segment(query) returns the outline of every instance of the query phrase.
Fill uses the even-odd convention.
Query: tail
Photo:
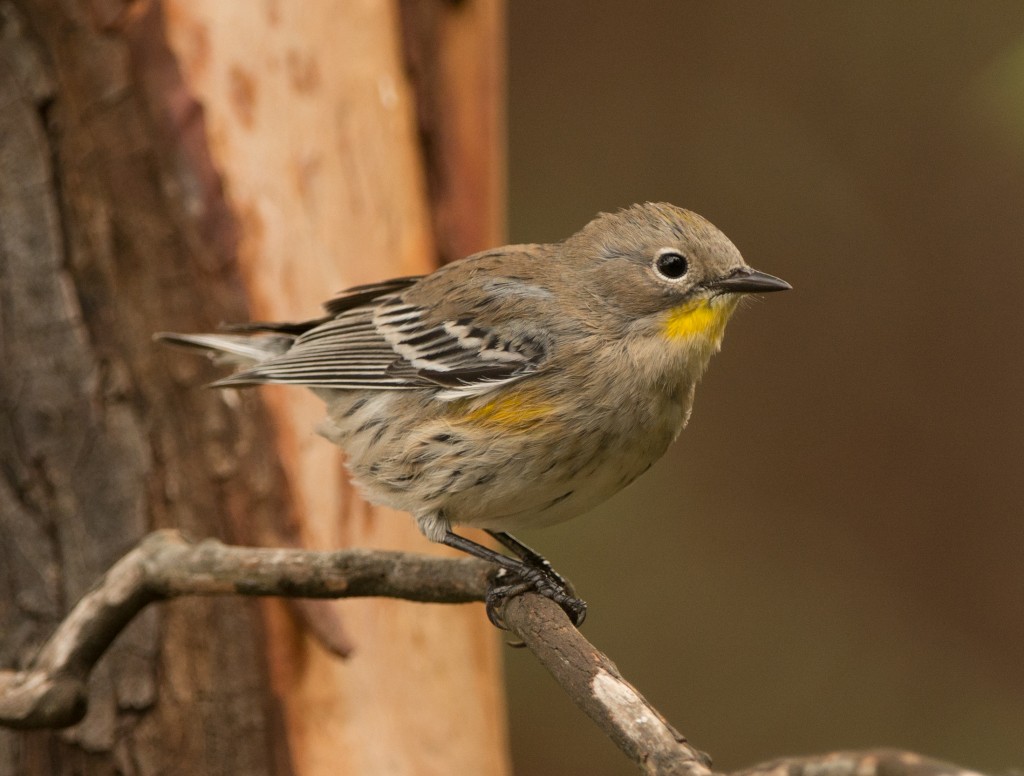
[[[249,367],[286,352],[295,340],[295,336],[287,334],[242,335],[232,334],[185,334],[162,332],[153,335],[154,340],[165,342],[175,345],[202,350],[217,364],[226,364],[236,367]],[[232,380],[231,377],[212,385]],[[262,382],[253,380],[251,384]],[[232,385],[241,385],[239,381]]]
[[[396,293],[415,284],[421,277],[402,278],[350,288],[325,304],[327,314],[319,318],[302,322],[260,322],[226,325],[221,328],[227,333],[209,334],[185,334],[162,332],[153,335],[154,340],[206,351],[208,356],[217,363],[230,365],[244,370],[212,383],[210,387],[239,387],[276,382],[294,382],[305,385],[301,381],[272,379],[251,368],[268,360],[286,353],[301,335],[333,319],[345,312],[367,304],[380,297]]]

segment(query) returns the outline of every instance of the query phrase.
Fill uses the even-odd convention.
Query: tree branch
[[[79,602],[41,649],[29,667],[20,671],[0,671],[0,725],[18,728],[61,727],[80,721],[87,708],[87,679],[97,661],[132,618],[150,602],[182,596],[238,595],[325,598],[384,596],[424,602],[461,603],[482,600],[491,566],[475,559],[452,560],[385,551],[350,550],[331,552],[227,546],[213,539],[193,544],[173,530],[153,532],[119,560]]]
[[[505,604],[502,615],[506,624],[524,641],[572,699],[623,751],[647,773],[696,776],[710,776],[710,759],[692,747],[636,689],[623,678],[614,664],[576,629],[558,605],[538,595],[528,594],[511,599]]]
[[[192,543],[173,530],[151,533],[116,563],[74,607],[27,668],[20,670],[0,670],[0,725],[16,728],[64,727],[81,720],[87,709],[87,680],[97,661],[132,618],[151,602],[182,596],[240,595],[327,598],[383,596],[423,602],[460,603],[483,601],[493,568],[475,559],[444,559],[387,551],[349,550],[333,552],[235,547],[212,540]],[[577,705],[646,773],[652,774],[711,776],[710,758],[695,749],[621,675],[615,665],[575,628],[558,605],[540,596],[529,593],[506,602],[502,615],[507,626],[528,646]],[[829,776],[975,776],[969,771],[908,752],[879,750],[777,760],[738,772],[732,776],[816,776],[826,769]]]
[[[982,776],[976,772],[952,764],[922,756],[916,753],[892,749],[838,752],[815,756],[781,758],[734,772],[731,776]]]

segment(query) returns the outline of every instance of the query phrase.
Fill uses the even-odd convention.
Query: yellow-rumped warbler
[[[352,475],[370,501],[413,513],[426,537],[499,564],[506,577],[488,595],[488,614],[500,626],[495,607],[505,597],[531,588],[559,602],[579,625],[586,609],[543,558],[504,532],[555,523],[582,513],[629,484],[662,455],[687,422],[697,384],[742,294],[790,289],[784,280],[750,269],[727,237],[701,216],[669,204],[647,203],[598,217],[562,243],[507,246],[479,253],[424,276],[403,278],[352,288],[326,303],[324,316],[304,323],[254,323],[231,328],[235,333],[160,336],[173,342],[208,349],[246,367],[213,385],[235,387],[269,383],[305,385],[324,399],[329,413],[319,432],[346,450]],[[520,558],[515,560],[451,532],[454,523],[482,527]]]

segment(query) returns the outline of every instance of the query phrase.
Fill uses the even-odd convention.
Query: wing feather
[[[442,388],[438,395],[445,400],[483,393],[534,372],[543,362],[549,348],[546,339],[537,332],[511,337],[498,328],[483,326],[472,317],[436,320],[428,309],[406,300],[402,292],[414,285],[419,278],[404,278],[350,289],[324,305],[330,317],[310,322],[304,330],[301,324],[289,324],[287,331],[297,335],[287,351],[214,384],[221,386],[273,383],[301,384],[312,388],[399,390]]]
[[[329,315],[334,316],[351,309],[363,306],[372,301],[386,295],[397,293],[410,287],[420,280],[424,276],[408,276],[381,282],[351,287],[343,291],[323,305]]]

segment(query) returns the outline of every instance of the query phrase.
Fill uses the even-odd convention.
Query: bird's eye
[[[666,251],[659,253],[654,262],[655,271],[664,278],[671,280],[677,280],[683,277],[688,271],[688,262],[685,256],[678,252],[674,251]]]

